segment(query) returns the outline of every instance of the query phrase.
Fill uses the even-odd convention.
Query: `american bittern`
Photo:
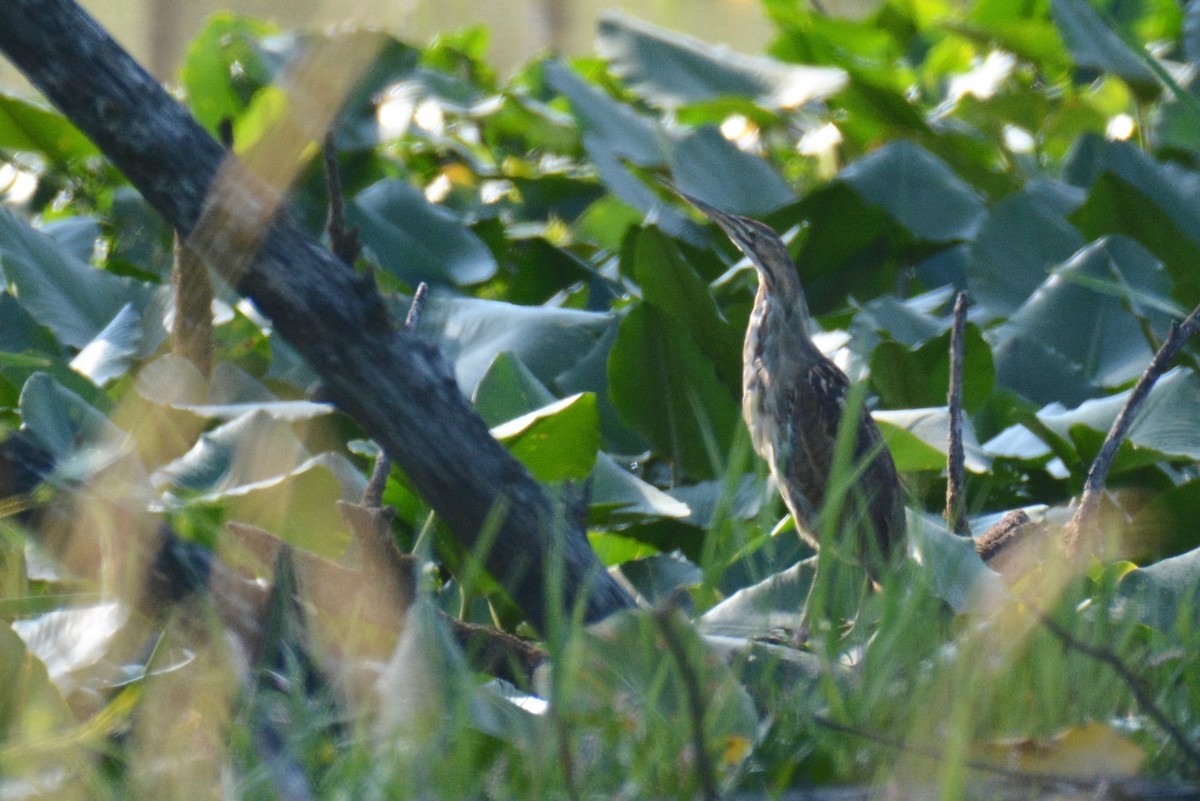
[[[892,459],[879,430],[866,408],[847,413],[848,377],[813,344],[809,312],[795,266],[782,239],[766,225],[752,219],[729,214],[685,194],[684,198],[719,226],[755,266],[759,284],[744,343],[743,412],[755,449],[765,460],[802,537],[815,548],[819,542],[822,509],[827,500],[840,427],[846,418],[857,427],[852,446],[852,462],[846,476],[854,479],[843,499],[837,526],[837,543],[845,543],[875,577],[905,535],[904,495]]]

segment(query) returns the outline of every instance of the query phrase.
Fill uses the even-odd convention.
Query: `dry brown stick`
[[[1076,637],[1043,612],[1038,612],[1041,624],[1064,645],[1111,667],[1129,688],[1141,708],[1168,736],[1196,770],[1200,774],[1200,750],[1175,722],[1171,720],[1156,702],[1143,680],[1121,658],[1116,652],[1106,646],[1086,643]]]
[[[341,178],[333,132],[329,131],[326,135],[322,146],[329,206],[326,229],[329,235],[331,252],[348,265],[353,266],[361,253],[361,245],[358,227],[349,227],[346,220]]]
[[[675,627],[677,623],[678,605],[672,601],[653,610],[653,618],[680,672],[684,684],[688,706],[696,768],[704,795],[705,801],[718,801],[720,795],[713,766],[706,745],[704,730],[704,698],[698,677]]]
[[[957,534],[971,536],[970,528],[966,513],[966,501],[964,485],[964,453],[962,433],[963,417],[963,399],[962,394],[964,343],[967,303],[967,292],[959,291],[954,304],[950,348],[950,370],[948,396],[949,419],[948,472],[945,519],[950,530]]]
[[[535,670],[547,659],[547,652],[535,644],[494,627],[466,622],[439,611],[439,615],[446,624],[474,670],[506,680],[518,687],[525,688],[532,686]]]
[[[1107,478],[1120,444],[1126,436],[1137,413],[1157,381],[1165,372],[1175,356],[1200,325],[1200,305],[1181,323],[1172,322],[1166,339],[1151,360],[1112,425],[1100,450],[1089,470],[1081,496],[1079,507],[1064,532],[1063,547],[1069,553],[1078,553],[1083,531],[1094,519]]]

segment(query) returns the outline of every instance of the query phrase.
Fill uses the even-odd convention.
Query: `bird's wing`
[[[837,431],[842,419],[848,381],[837,367],[823,357],[804,365],[796,365],[793,376],[779,376],[775,384],[774,402],[765,404],[779,422],[779,435],[774,472],[784,498],[800,525],[810,528],[816,523],[816,514],[824,503],[829,475],[835,455]]]

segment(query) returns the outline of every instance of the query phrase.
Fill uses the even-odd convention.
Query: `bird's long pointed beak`
[[[740,244],[742,239],[739,235],[739,227],[734,216],[715,207],[693,196],[687,194],[677,189],[673,189],[679,196],[719,226],[735,243]]]

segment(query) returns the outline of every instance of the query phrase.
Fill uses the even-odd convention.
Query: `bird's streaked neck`
[[[759,281],[756,299],[756,306],[769,306],[772,313],[779,314],[792,318],[800,325],[805,336],[811,338],[810,314],[807,306],[806,297],[795,267],[789,258],[785,264],[765,266],[754,256],[750,254],[750,260],[754,264]]]

